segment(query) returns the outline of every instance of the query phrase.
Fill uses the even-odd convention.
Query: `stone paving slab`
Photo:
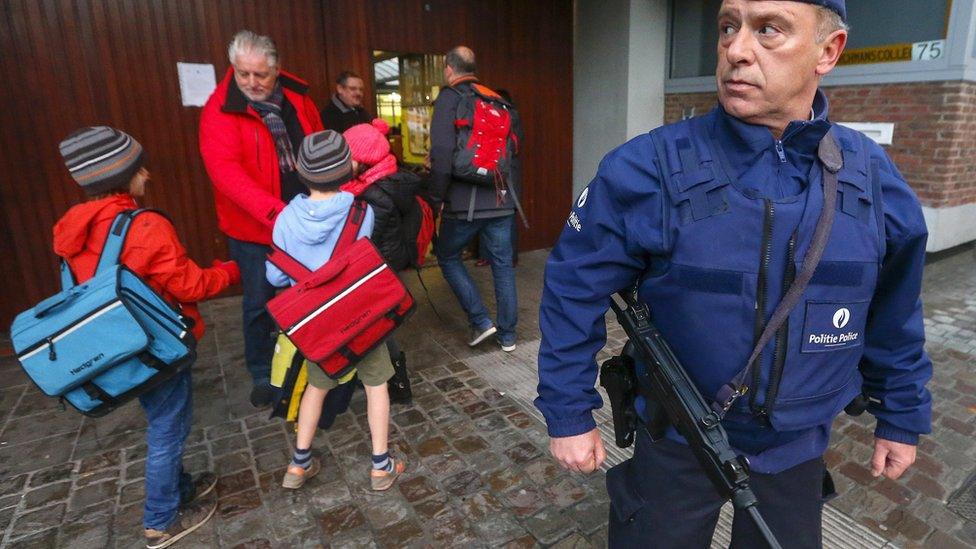
[[[399,334],[414,381],[414,404],[392,408],[391,445],[409,459],[409,471],[391,492],[379,495],[368,491],[368,436],[362,392],[332,430],[317,437],[313,446],[326,468],[300,492],[283,491],[279,485],[293,438],[288,426],[254,411],[246,401],[250,383],[244,370],[238,298],[215,300],[202,307],[210,332],[200,343],[198,363],[194,367],[195,419],[184,462],[190,471],[216,470],[221,505],[215,517],[180,547],[605,547],[608,503],[602,473],[585,477],[560,470],[548,456],[545,429],[526,398],[492,385],[490,368],[510,358],[489,341],[472,350],[464,342],[463,316],[435,268],[423,273],[438,312],[432,311],[415,279],[409,282],[421,306]],[[27,380],[13,359],[0,357],[0,547],[139,547],[146,423],[136,404],[97,420],[58,410],[57,402],[40,394]],[[925,285],[926,327],[935,368],[935,432],[921,444],[919,462],[902,482],[878,481],[865,475],[870,441],[869,418],[839,419],[827,460],[843,493],[832,506],[897,547],[976,547],[976,526],[947,509],[946,502],[976,470],[976,329],[976,262],[971,252],[941,260],[928,268]],[[537,311],[545,252],[524,254],[518,269],[520,308],[519,338],[524,346],[539,338]],[[619,328],[611,327],[607,346],[598,358],[602,360],[623,343]],[[477,281],[490,289],[490,271],[471,267]],[[825,521],[825,528],[842,528]]]

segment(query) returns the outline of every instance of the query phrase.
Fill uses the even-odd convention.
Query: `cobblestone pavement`
[[[379,495],[368,491],[368,436],[362,392],[332,430],[317,437],[313,446],[324,462],[324,471],[298,492],[283,491],[279,485],[293,437],[284,423],[255,412],[246,401],[250,384],[244,369],[238,298],[217,299],[203,307],[210,331],[200,344],[200,357],[194,368],[195,421],[184,463],[192,472],[213,468],[219,475],[220,508],[214,519],[180,545],[186,547],[391,547],[412,546],[605,547],[608,502],[601,474],[584,477],[563,472],[547,457],[545,429],[523,398],[496,385],[491,366],[517,357],[529,363],[527,347],[538,344],[537,310],[545,252],[524,254],[519,268],[520,350],[506,356],[489,340],[473,350],[465,345],[462,315],[436,268],[423,272],[438,312],[432,311],[415,279],[409,282],[420,302],[416,315],[398,332],[414,382],[414,405],[393,407],[392,445],[409,459],[408,472],[392,491]],[[0,547],[136,547],[142,542],[140,526],[145,422],[136,404],[97,420],[58,410],[56,402],[31,387],[13,359],[0,357]],[[842,495],[830,505],[886,538],[902,546],[976,547],[976,526],[948,509],[946,503],[976,470],[976,333],[976,262],[971,252],[939,261],[928,268],[925,290],[928,347],[935,363],[935,432],[921,444],[919,462],[902,482],[872,480],[865,467],[870,455],[868,418],[838,420],[828,461]],[[470,268],[484,288],[490,287],[488,269]],[[611,341],[601,357],[620,344],[619,328],[610,330]]]
[[[544,426],[488,384],[464,362],[472,357],[502,352],[493,340],[469,350],[461,312],[436,268],[423,273],[443,322],[431,310],[415,277],[410,282],[419,302],[418,311],[397,334],[413,374],[414,405],[392,407],[391,445],[408,459],[408,471],[391,491],[379,495],[368,490],[369,444],[363,393],[358,391],[350,412],[340,417],[331,431],[319,434],[313,445],[325,469],[298,492],[279,487],[294,438],[281,420],[269,420],[246,402],[251,385],[244,366],[238,297],[215,300],[202,307],[209,329],[199,346],[199,358],[193,369],[194,424],[184,462],[191,473],[213,468],[218,474],[219,509],[215,517],[180,546],[261,547],[469,547],[490,546],[525,547],[556,544],[561,547],[605,547],[605,524],[609,506],[601,475],[585,477],[562,471],[548,457]],[[13,358],[0,358],[0,543],[10,547],[136,547],[141,543],[145,419],[136,403],[99,419],[84,418],[73,410],[59,412],[56,400],[41,395],[27,380]],[[520,338],[525,341],[537,340],[537,290],[522,291]],[[529,255],[530,263],[541,265],[544,253]],[[520,276],[541,276],[530,264]],[[488,269],[473,269],[479,278],[489,277]]]
[[[933,362],[934,374],[929,386],[933,399],[933,433],[921,439],[915,465],[898,481],[872,479],[868,466],[872,451],[873,418],[867,414],[857,418],[841,416],[834,425],[832,446],[825,457],[841,495],[831,504],[879,533],[907,547],[921,546],[939,548],[976,547],[976,516],[966,520],[948,508],[947,504],[976,473],[976,316],[976,253],[971,249],[927,265],[923,289],[927,343],[926,348]]]

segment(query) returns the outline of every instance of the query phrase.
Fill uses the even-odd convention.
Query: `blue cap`
[[[847,20],[846,5],[845,0],[794,0],[806,3],[823,6],[836,12],[841,16],[842,19],[846,24]]]

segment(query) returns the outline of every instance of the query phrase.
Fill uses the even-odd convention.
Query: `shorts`
[[[394,368],[386,353],[384,345],[379,345],[364,356],[356,365],[358,376],[364,385],[372,387],[384,384],[394,375]],[[308,376],[308,383],[312,386],[324,390],[331,390],[339,385],[339,381],[331,378],[320,368],[313,363],[309,363],[307,372]]]

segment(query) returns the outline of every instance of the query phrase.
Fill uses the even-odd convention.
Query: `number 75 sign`
[[[928,61],[940,59],[945,55],[945,40],[934,40],[936,41],[918,42],[912,44],[912,60],[919,61]]]
[[[943,58],[946,53],[946,40],[939,40],[887,45],[846,50],[842,55],[839,64],[844,65],[869,64],[911,61],[932,61]]]

